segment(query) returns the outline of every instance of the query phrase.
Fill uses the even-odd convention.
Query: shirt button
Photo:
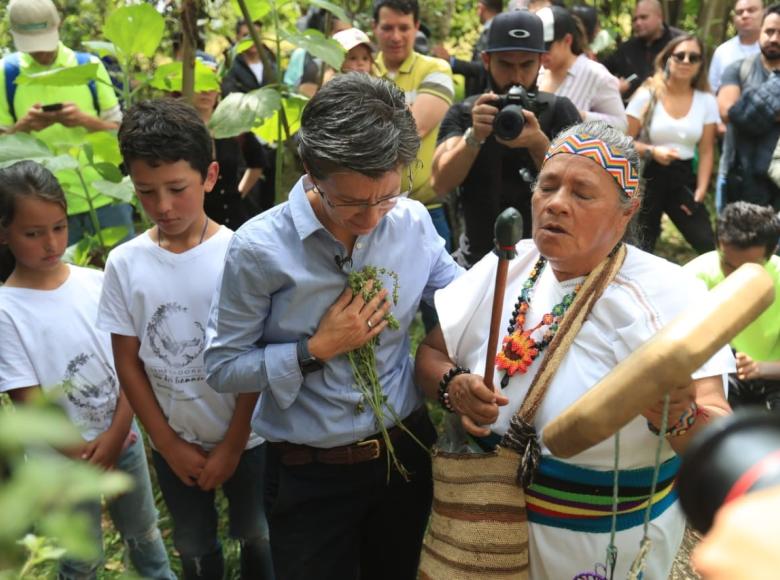
[[[355,244],[357,249],[362,249],[363,244],[359,242]]]
[[[228,209],[228,206],[229,205],[225,204],[223,205],[224,209]]]

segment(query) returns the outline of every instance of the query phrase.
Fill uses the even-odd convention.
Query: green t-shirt
[[[72,86],[17,85],[14,97],[14,108],[17,120],[22,118],[32,106],[38,103],[44,105],[65,102],[73,102],[83,112],[96,117],[100,116],[94,106],[92,93],[86,84]],[[41,131],[35,131],[31,134],[41,140],[54,150],[59,146],[80,143],[86,131],[83,127],[66,127],[58,122]],[[55,61],[50,65],[41,65],[27,53],[20,53],[20,74],[32,74],[54,69],[79,66],[74,51],[60,43]],[[118,107],[118,100],[105,67],[97,57],[91,56],[92,62],[98,63],[98,78],[95,82],[100,110],[103,114]],[[12,127],[15,123],[8,106],[5,88],[5,73],[4,62],[0,61],[0,127]],[[88,211],[88,205],[83,196],[77,193],[82,187],[72,189],[63,185],[67,195],[69,216]],[[101,207],[113,202],[110,198],[99,195],[94,201],[95,207]]]
[[[766,263],[765,268],[772,278],[776,295],[775,301],[752,323],[731,341],[731,346],[739,352],[744,352],[756,361],[780,361],[780,256],[773,255]],[[720,259],[717,251],[712,251],[698,257],[683,267],[698,277],[711,289],[725,279],[720,266]]]

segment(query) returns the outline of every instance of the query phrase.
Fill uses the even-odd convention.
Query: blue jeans
[[[128,234],[121,242],[127,241],[134,236],[133,209],[130,204],[122,203],[117,203],[104,206],[96,210],[99,223],[101,229],[117,226],[123,226],[128,228]],[[68,216],[68,244],[69,246],[79,242],[85,233],[94,234],[95,232],[88,212],[79,214]]]
[[[726,176],[719,174],[716,177],[716,181],[715,204],[717,214],[721,213],[727,203],[726,194]]]
[[[153,450],[152,455],[160,488],[174,524],[173,540],[182,560],[183,578],[221,579],[224,574],[224,564],[221,545],[218,537],[218,516],[215,504],[215,491],[202,491],[198,486],[187,486],[182,482],[160,454]],[[269,580],[273,578],[268,526],[265,515],[263,500],[264,491],[265,443],[243,452],[235,471],[222,487],[229,504],[229,529],[231,537],[239,540],[241,547],[241,578],[255,580]]]
[[[122,536],[130,560],[139,576],[153,579],[168,580],[177,578],[171,570],[166,550],[158,528],[158,513],[155,506],[143,441],[139,433],[137,440],[121,454],[117,462],[116,468],[130,475],[134,484],[131,491],[108,502],[107,507],[113,523]],[[99,501],[83,503],[78,509],[90,518],[95,541],[100,550],[101,556],[97,559],[89,562],[64,559],[60,562],[59,578],[64,579],[97,579],[97,571],[102,563],[101,505]]]
[[[437,233],[445,240],[445,248],[448,253],[452,252],[451,231],[444,206],[433,208],[428,210]],[[438,323],[438,317],[435,308],[424,302],[420,302],[420,309],[426,334],[432,330]]]

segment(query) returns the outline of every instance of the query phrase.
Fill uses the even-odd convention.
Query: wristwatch
[[[297,357],[299,365],[303,375],[313,372],[321,370],[323,366],[322,362],[310,353],[308,347],[309,336],[303,336],[297,343]]]
[[[467,146],[471,148],[476,150],[480,149],[484,142],[477,140],[474,134],[473,128],[470,127],[464,132],[463,137]]]

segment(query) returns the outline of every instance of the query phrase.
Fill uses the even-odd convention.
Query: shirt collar
[[[411,72],[413,68],[417,55],[417,53],[413,50],[409,56],[402,62],[398,70],[394,74],[402,73],[407,74]],[[378,63],[380,66],[380,70],[385,74],[389,73],[389,72],[384,62],[384,56],[382,52],[378,56]]]
[[[307,196],[303,184],[307,176],[302,176],[291,190],[288,201],[294,226],[301,240],[305,239],[317,231],[325,228],[316,216]]]

